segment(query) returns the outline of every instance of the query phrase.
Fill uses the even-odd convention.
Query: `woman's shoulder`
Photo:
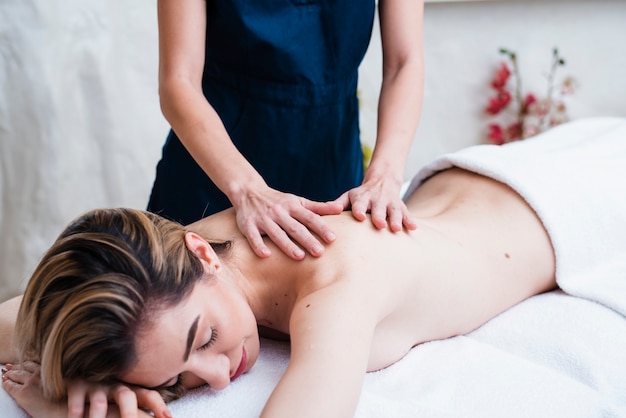
[[[233,241],[243,236],[237,227],[235,211],[232,207],[199,220],[187,226],[188,230],[192,231],[197,233],[206,239],[216,240]]]

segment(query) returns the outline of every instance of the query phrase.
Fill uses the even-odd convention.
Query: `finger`
[[[2,386],[5,391],[13,398],[17,400],[20,394],[24,390],[25,386],[21,383],[15,381],[3,374],[2,379]]]
[[[116,385],[112,390],[112,396],[119,409],[120,414],[122,418],[137,418],[138,414],[138,409],[137,396],[131,389],[124,385]]]
[[[301,228],[306,229],[303,225],[289,217],[292,222],[286,221],[282,226],[275,223],[272,223],[267,226],[265,231],[269,238],[287,255],[295,260],[302,260],[306,253],[298,246],[294,243],[290,237],[292,234],[297,233],[298,227],[292,224],[298,224]],[[323,246],[321,249],[323,253]]]
[[[321,256],[324,252],[324,246],[320,242],[313,234],[309,228],[309,225],[315,226],[319,226],[323,224],[323,234],[328,235],[328,238],[332,241],[334,235],[321,219],[321,217],[307,210],[299,212],[292,217],[285,217],[280,226],[287,234],[291,241],[295,242],[301,245],[307,252],[316,257]],[[315,223],[315,219],[320,222]]]
[[[320,202],[303,199],[302,206],[311,211],[319,215],[335,215],[341,213],[344,209],[344,203],[342,203],[338,200],[327,202]]]
[[[402,222],[404,226],[405,227],[410,230],[414,230],[417,229],[417,224],[415,220],[406,207],[404,205],[403,212]]]
[[[349,195],[349,191],[344,193],[343,193],[340,197],[333,201],[333,203],[335,203],[342,207],[342,211],[345,210],[349,209],[351,204]]]
[[[137,395],[137,399],[138,403],[142,408],[146,408],[150,410],[154,413],[155,418],[172,418],[172,415],[163,399],[159,393],[153,390],[141,389],[135,389],[135,394]]]
[[[387,209],[386,205],[373,205],[371,212],[371,220],[374,225],[377,229],[383,229],[387,227]]]
[[[327,243],[331,243],[336,239],[336,235],[334,233],[322,217],[313,212],[306,210],[304,210],[294,214],[294,217],[309,230],[319,236]],[[315,242],[309,242],[310,245],[315,245]],[[302,238],[306,239],[309,237],[304,237]],[[319,243],[316,239],[315,241]]]
[[[7,371],[2,373],[3,379],[9,380],[17,384],[22,385],[26,384],[27,380],[32,376],[32,373],[27,371],[23,370],[20,365],[13,365],[9,368],[7,365]]]
[[[83,384],[76,382],[72,382],[68,387],[68,418],[83,418],[85,409],[85,404],[87,397],[87,386]]]
[[[107,413],[108,407],[108,403],[107,394],[102,388],[98,387],[91,390],[89,394],[89,418],[105,418]]]
[[[20,376],[20,369],[14,369],[14,366],[10,365],[6,365],[6,366],[2,368],[2,381],[3,383],[7,382],[8,384],[15,385],[24,385],[24,376]]]
[[[402,209],[394,205],[390,205],[388,211],[388,223],[389,227],[392,232],[400,232],[403,228],[403,214]]]
[[[40,369],[40,364],[32,361],[26,361],[21,364],[21,368],[24,370],[34,374],[35,373],[39,373]]]
[[[271,254],[271,250],[267,246],[264,241],[261,234],[256,226],[248,224],[240,228],[241,232],[246,238],[250,246],[256,255],[262,258],[268,258]]]
[[[354,218],[360,221],[364,221],[367,217],[366,214],[369,207],[369,203],[367,199],[356,199],[352,202],[351,209]]]

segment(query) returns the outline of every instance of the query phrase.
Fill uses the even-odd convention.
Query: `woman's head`
[[[46,396],[51,399],[58,399],[65,395],[64,379],[82,379],[104,383],[117,381],[136,361],[135,337],[138,332],[151,326],[151,314],[172,306],[186,298],[196,284],[204,275],[203,264],[185,247],[185,227],[152,214],[132,209],[102,209],[89,212],[73,221],[61,234],[39,263],[26,289],[16,322],[16,338],[18,349],[25,358],[40,361],[42,384]]]

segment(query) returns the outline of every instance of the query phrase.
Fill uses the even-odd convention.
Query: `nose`
[[[218,390],[226,388],[230,382],[230,359],[224,354],[212,356],[202,356],[194,361],[190,368],[182,374],[182,382],[185,387],[190,388],[201,386],[207,384],[212,388]]]

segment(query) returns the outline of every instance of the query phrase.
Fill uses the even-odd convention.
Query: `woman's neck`
[[[247,242],[239,240],[235,241],[234,256],[223,261],[231,279],[240,290],[242,295],[248,302],[259,325],[288,334],[289,319],[299,292],[298,272],[302,262],[293,261],[275,249],[269,258],[261,259],[251,251]]]

